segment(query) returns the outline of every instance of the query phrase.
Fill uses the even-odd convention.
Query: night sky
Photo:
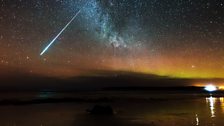
[[[224,0],[86,0],[0,0],[0,73],[6,76],[9,71],[30,73],[31,74],[39,74],[45,76],[67,77],[85,75],[92,75],[97,74],[93,71],[124,71],[149,74],[161,75],[180,78],[224,78]],[[72,18],[81,8],[81,11],[75,19],[44,54],[40,57],[40,53]]]

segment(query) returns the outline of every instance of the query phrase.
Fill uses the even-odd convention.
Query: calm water
[[[40,104],[13,106],[0,106],[0,126],[106,126],[104,125],[111,126],[119,125],[124,126],[224,126],[224,97],[219,97],[207,96],[209,97],[195,95],[171,94],[167,95],[163,94],[131,93],[118,92],[116,93],[108,93],[110,94],[99,93],[76,94],[72,95],[74,97],[81,97],[85,98],[90,97],[95,98],[105,96],[112,98],[115,101],[107,103],[90,103],[86,102],[78,103],[68,103],[46,104]],[[84,110],[96,104],[108,104],[112,106],[116,112],[115,116],[98,116],[90,115]],[[58,95],[50,93],[41,93],[37,94],[36,93],[28,95],[27,94],[9,95],[10,94],[1,95],[1,98],[5,97],[10,98],[22,97],[25,98],[31,98],[35,96],[40,98],[53,97],[62,97],[62,95]],[[71,97],[71,93],[66,95]]]

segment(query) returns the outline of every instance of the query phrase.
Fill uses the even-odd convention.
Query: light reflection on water
[[[109,125],[134,126],[141,126],[145,125],[160,126],[224,126],[224,97],[216,97],[212,96],[204,97],[189,96],[185,97],[180,95],[177,95],[185,98],[180,98],[175,95],[175,97],[170,97],[162,95],[163,99],[161,98],[139,100],[134,99],[130,99],[126,100],[123,97],[120,101],[115,99],[114,102],[107,103],[112,106],[116,112],[116,115],[112,117],[105,117],[103,120],[101,117],[89,116],[85,110],[90,107],[97,103],[91,103],[85,102],[81,103],[77,102],[72,103],[52,104],[45,104],[18,106],[0,106],[0,126],[4,126],[11,125],[12,122],[19,126],[28,126],[32,125],[34,126],[38,125],[49,126],[51,125],[58,126],[64,125],[69,126],[93,126],[90,124],[95,124],[100,126],[106,125],[111,126]],[[36,97],[41,98],[54,98],[58,96],[56,94],[49,92],[41,92],[35,95]],[[84,95],[68,95],[70,96],[79,97]],[[142,95],[137,98],[142,98]],[[150,93],[150,97],[152,97]],[[52,122],[51,120],[55,120]],[[58,95],[64,97],[64,96]]]
[[[195,116],[196,122],[196,126],[200,125],[199,124],[199,118],[197,113]]]
[[[211,96],[206,98],[206,102],[208,103],[210,108],[211,118],[214,118],[215,116],[215,105],[217,98],[215,98]]]
[[[209,107],[211,122],[212,126],[220,125],[221,124],[217,124],[217,120],[220,121],[220,117],[217,117],[224,114],[224,97],[217,97],[209,96],[211,97],[207,97],[206,100],[207,106]]]
[[[219,99],[221,104],[222,113],[224,113],[224,97],[220,97]]]
[[[216,112],[218,107],[221,108],[221,112],[224,113],[224,97],[217,97],[219,98],[215,97],[209,96],[211,97],[207,97],[206,100],[206,102],[209,106],[211,115],[211,119],[212,118],[216,117]]]
[[[51,98],[55,95],[53,92],[49,92],[43,91],[44,92],[40,92],[37,97],[40,98],[44,99]]]

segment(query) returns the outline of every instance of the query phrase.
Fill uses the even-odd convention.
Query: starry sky
[[[66,77],[85,75],[94,75],[96,71],[102,70],[111,71],[124,71],[140,73],[151,74],[181,78],[224,78],[224,0],[46,0],[0,0],[0,74],[7,76],[10,72],[22,72],[47,76]],[[40,56],[40,53],[61,30],[81,8],[81,11],[75,19],[59,37],[44,55]]]

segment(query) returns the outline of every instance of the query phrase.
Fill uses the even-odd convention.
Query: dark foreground
[[[60,94],[48,92],[24,94],[26,93],[10,94],[1,94],[0,111],[0,126],[106,126],[177,126],[224,126],[224,97],[219,96],[217,97],[210,95],[197,94],[171,93],[161,93],[136,92],[118,91],[116,92],[112,91],[110,92],[97,92]],[[86,110],[97,104],[100,105],[107,105],[112,107],[114,111],[114,115],[95,115],[89,114]],[[6,100],[3,100],[3,96]]]

